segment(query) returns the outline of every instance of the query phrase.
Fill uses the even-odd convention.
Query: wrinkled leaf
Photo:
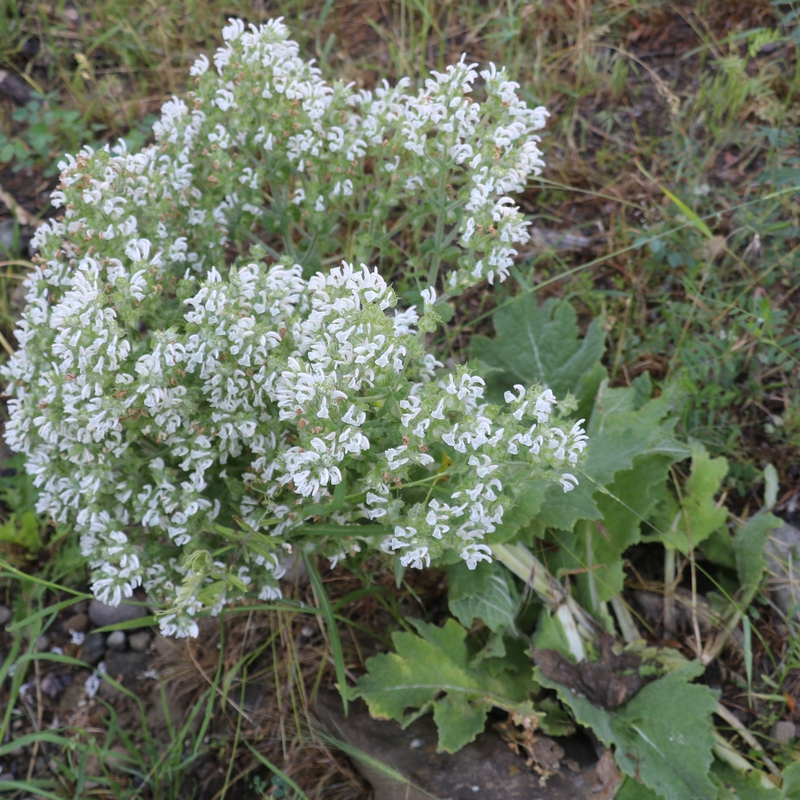
[[[351,692],[351,697],[363,697],[373,717],[395,719],[405,726],[427,710],[432,709],[439,733],[439,749],[454,752],[473,740],[483,729],[488,711],[494,706],[526,715],[545,716],[533,711],[528,696],[535,687],[529,663],[522,672],[515,660],[506,671],[500,659],[488,659],[479,663],[470,663],[470,654],[466,639],[466,630],[453,619],[449,619],[442,628],[417,620],[411,620],[420,635],[403,632],[394,633],[392,638],[397,652],[379,655],[366,660],[367,672]],[[407,713],[407,709],[420,709],[415,713]]]
[[[714,499],[728,470],[727,460],[723,457],[711,459],[704,446],[694,442],[691,446],[692,458],[691,475],[680,491],[680,504],[667,494],[656,523],[664,542],[687,554],[691,545],[696,547],[724,525],[727,515],[726,508],[716,506]]]
[[[450,610],[466,628],[471,628],[474,619],[482,620],[492,631],[497,631],[513,625],[518,603],[518,599],[512,585],[507,571],[499,567],[494,563],[481,562],[474,570],[469,570],[465,562],[461,561],[448,568],[448,601]]]
[[[579,723],[591,728],[596,736],[606,745],[614,748],[616,762],[622,772],[639,780],[666,800],[716,800],[717,790],[709,777],[714,742],[712,717],[717,701],[717,695],[706,686],[690,684],[690,680],[702,673],[704,668],[697,662],[689,662],[646,686],[627,703],[615,711],[605,711],[593,705],[585,698],[574,695],[567,688],[545,678],[537,671],[537,681],[556,690],[560,699],[569,706]]]
[[[677,440],[674,434],[675,419],[666,419],[674,409],[676,400],[669,391],[665,391],[660,398],[650,399],[651,387],[648,379],[637,378],[629,388],[609,389],[606,381],[601,385],[587,431],[591,440],[585,467],[581,472],[600,486],[610,483],[618,471],[631,469],[635,458],[645,455],[662,455],[669,458],[674,462],[688,457],[691,453],[686,446]]]
[[[491,340],[481,336],[473,336],[471,344],[471,358],[480,360],[493,369],[487,377],[487,394],[491,400],[501,401],[503,392],[517,383],[528,387],[538,383],[549,387],[560,400],[570,392],[580,400],[594,396],[601,374],[596,369],[604,350],[602,323],[599,318],[593,321],[584,338],[580,340],[576,314],[569,302],[551,299],[539,306],[533,294],[525,294],[495,313],[493,320],[497,338]]]

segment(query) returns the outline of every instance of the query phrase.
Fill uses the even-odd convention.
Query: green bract
[[[132,155],[122,146],[67,158],[53,203],[65,207],[64,219],[43,225],[35,237],[41,259],[26,283],[28,304],[18,328],[19,351],[4,369],[11,413],[6,440],[25,455],[40,492],[39,510],[78,529],[99,598],[114,605],[140,585],[165,608],[160,621],[165,633],[196,634],[195,614],[243,596],[278,597],[284,559],[295,547],[314,546],[334,563],[367,545],[418,568],[459,555],[470,568],[492,556],[485,540],[514,503],[515,476],[544,480],[569,492],[578,482],[572,473],[587,440],[580,424],[561,427],[550,389],[507,392],[503,407],[484,402],[482,380],[462,366],[448,373],[424,347],[424,334],[437,326],[434,285],[438,278],[451,293],[485,278],[502,280],[527,227],[508,193],[521,190],[541,162],[532,132],[544,124],[544,109],[529,110],[494,66],[481,73],[487,98],[482,105],[465,97],[479,73],[463,62],[428,80],[418,94],[405,94],[408,80],[370,92],[324,83],[278,20],[246,33],[243,22],[231,21],[211,73],[205,56],[194,64],[198,90],[164,105],[154,145]],[[413,307],[392,313],[397,298],[382,276],[353,260],[392,266],[393,231],[405,228],[410,274],[420,277],[425,314]]]

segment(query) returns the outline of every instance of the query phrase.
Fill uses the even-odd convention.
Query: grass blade
[[[257,759],[294,790],[300,800],[310,800],[299,786],[294,781],[262,754],[260,753],[245,739],[244,743]]]
[[[342,698],[345,716],[348,712],[348,706],[346,676],[342,646],[336,623],[335,615],[314,558],[312,553],[303,552],[303,558],[320,610],[325,621],[339,689]]]

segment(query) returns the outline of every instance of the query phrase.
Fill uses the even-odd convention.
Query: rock
[[[800,529],[786,523],[781,528],[773,530],[765,548],[765,554],[768,560],[768,571],[771,576],[768,585],[775,602],[785,615],[789,615],[794,608],[795,616],[799,616],[800,606]]]
[[[10,609],[4,605],[0,605],[0,626],[6,625],[11,619],[12,613]]]
[[[62,625],[63,630],[68,633],[73,631],[78,632],[84,632],[87,630],[89,621],[87,615],[83,613],[78,613],[66,620]]]
[[[146,606],[139,604],[135,605],[129,602],[124,601],[117,606],[109,606],[93,598],[89,606],[88,615],[90,620],[98,627],[105,627],[117,625],[147,616],[148,612]]]
[[[34,651],[38,653],[45,652],[47,651],[50,645],[50,637],[46,634],[41,634],[36,640],[34,647]]]
[[[103,658],[105,651],[105,638],[103,634],[91,633],[86,636],[83,644],[80,655],[81,660],[90,665],[95,665]]]
[[[145,669],[147,665],[148,659],[147,654],[133,651],[123,652],[111,651],[107,652],[105,660],[107,672],[113,679],[119,676],[127,677],[135,675]]]
[[[138,652],[146,652],[150,643],[150,633],[147,631],[142,631],[132,634],[128,638],[128,643],[131,649]]]
[[[117,652],[124,652],[127,648],[127,638],[125,632],[117,630],[109,634],[106,640],[106,647]]]
[[[795,737],[796,732],[794,723],[787,721],[779,721],[773,725],[770,735],[771,738],[783,745],[789,744],[790,740]]]
[[[397,723],[372,719],[361,701],[351,704],[348,718],[343,717],[341,701],[337,695],[320,693],[317,706],[317,714],[321,722],[333,735],[348,740],[354,747],[403,775],[406,781],[400,783],[372,765],[356,762],[357,768],[374,787],[374,796],[383,800],[428,800],[431,796],[457,800],[606,800],[614,796],[620,778],[612,759],[598,762],[594,750],[585,737],[558,738],[557,746],[566,752],[567,759],[576,761],[577,772],[563,768],[541,783],[539,774],[526,764],[525,756],[514,753],[495,730],[488,730],[456,754],[436,753],[437,732],[431,715],[416,720],[403,731]]]

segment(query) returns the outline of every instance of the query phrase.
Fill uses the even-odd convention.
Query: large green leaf
[[[675,419],[669,418],[677,400],[671,391],[665,390],[659,398],[650,399],[652,388],[647,374],[636,379],[630,388],[609,389],[606,381],[601,385],[587,431],[590,439],[586,464],[581,473],[597,485],[603,486],[611,482],[618,471],[631,469],[635,458],[645,455],[661,455],[670,458],[673,462],[688,458],[690,449],[677,440],[674,434]]]
[[[588,608],[593,609],[596,603],[606,602],[622,591],[624,582],[623,555],[626,549],[640,540],[640,527],[658,500],[672,461],[671,457],[655,454],[635,458],[633,469],[618,472],[610,485],[595,493],[594,501],[599,512],[593,520],[579,525],[572,531],[562,529],[551,533],[551,537],[559,547],[557,552],[548,556],[548,565],[553,570],[574,572],[580,601]]]
[[[450,610],[466,628],[470,628],[476,618],[482,621],[493,631],[502,630],[514,624],[518,601],[509,572],[495,563],[481,562],[474,570],[470,570],[462,560],[447,569],[448,579],[448,601]]]
[[[694,442],[691,446],[692,462],[690,477],[680,491],[679,503],[670,493],[665,491],[659,512],[653,520],[661,534],[659,538],[666,544],[688,554],[691,545],[696,547],[724,525],[727,515],[726,509],[717,505],[714,500],[728,469],[727,460],[723,457],[712,459],[702,444]]]
[[[691,679],[701,674],[704,668],[697,662],[690,662],[647,685],[626,704],[612,713],[596,707],[584,697],[576,696],[568,688],[545,678],[537,668],[537,681],[556,690],[560,699],[570,708],[579,723],[590,728],[603,743],[614,748],[616,762],[622,772],[640,781],[666,800],[717,800],[717,789],[709,776],[714,744],[712,717],[717,701],[717,695],[707,687],[690,683]]]
[[[606,493],[598,493],[595,498],[602,515],[602,519],[592,540],[592,557],[587,553],[587,567],[594,568],[592,574],[597,587],[598,600],[603,603],[622,591],[624,578],[622,566],[622,556],[626,549],[640,540],[641,523],[653,509],[659,496],[658,490],[665,482],[673,457],[657,454],[636,457],[633,468],[616,473],[614,481],[607,489]]]
[[[538,384],[547,385],[560,400],[568,393],[574,394],[579,400],[593,396],[603,372],[596,369],[604,349],[602,323],[599,318],[593,321],[584,338],[580,339],[576,313],[567,301],[551,299],[539,306],[534,295],[526,294],[496,312],[493,319],[497,338],[491,340],[481,336],[473,336],[471,344],[471,357],[481,361],[493,369],[487,377],[487,393],[491,400],[501,401],[503,392],[515,384],[527,386]]]
[[[488,711],[495,706],[527,716],[545,717],[544,713],[536,712],[528,698],[535,686],[529,664],[523,672],[516,661],[509,662],[507,671],[501,659],[489,659],[470,664],[470,654],[466,639],[466,630],[453,619],[449,619],[442,628],[417,620],[410,620],[421,635],[404,632],[395,633],[392,638],[397,652],[379,655],[366,660],[367,672],[351,692],[351,697],[363,697],[373,717],[394,719],[406,725],[431,708],[439,731],[439,750],[454,752],[473,740],[483,730]],[[415,713],[407,713],[406,709],[420,709]]]

